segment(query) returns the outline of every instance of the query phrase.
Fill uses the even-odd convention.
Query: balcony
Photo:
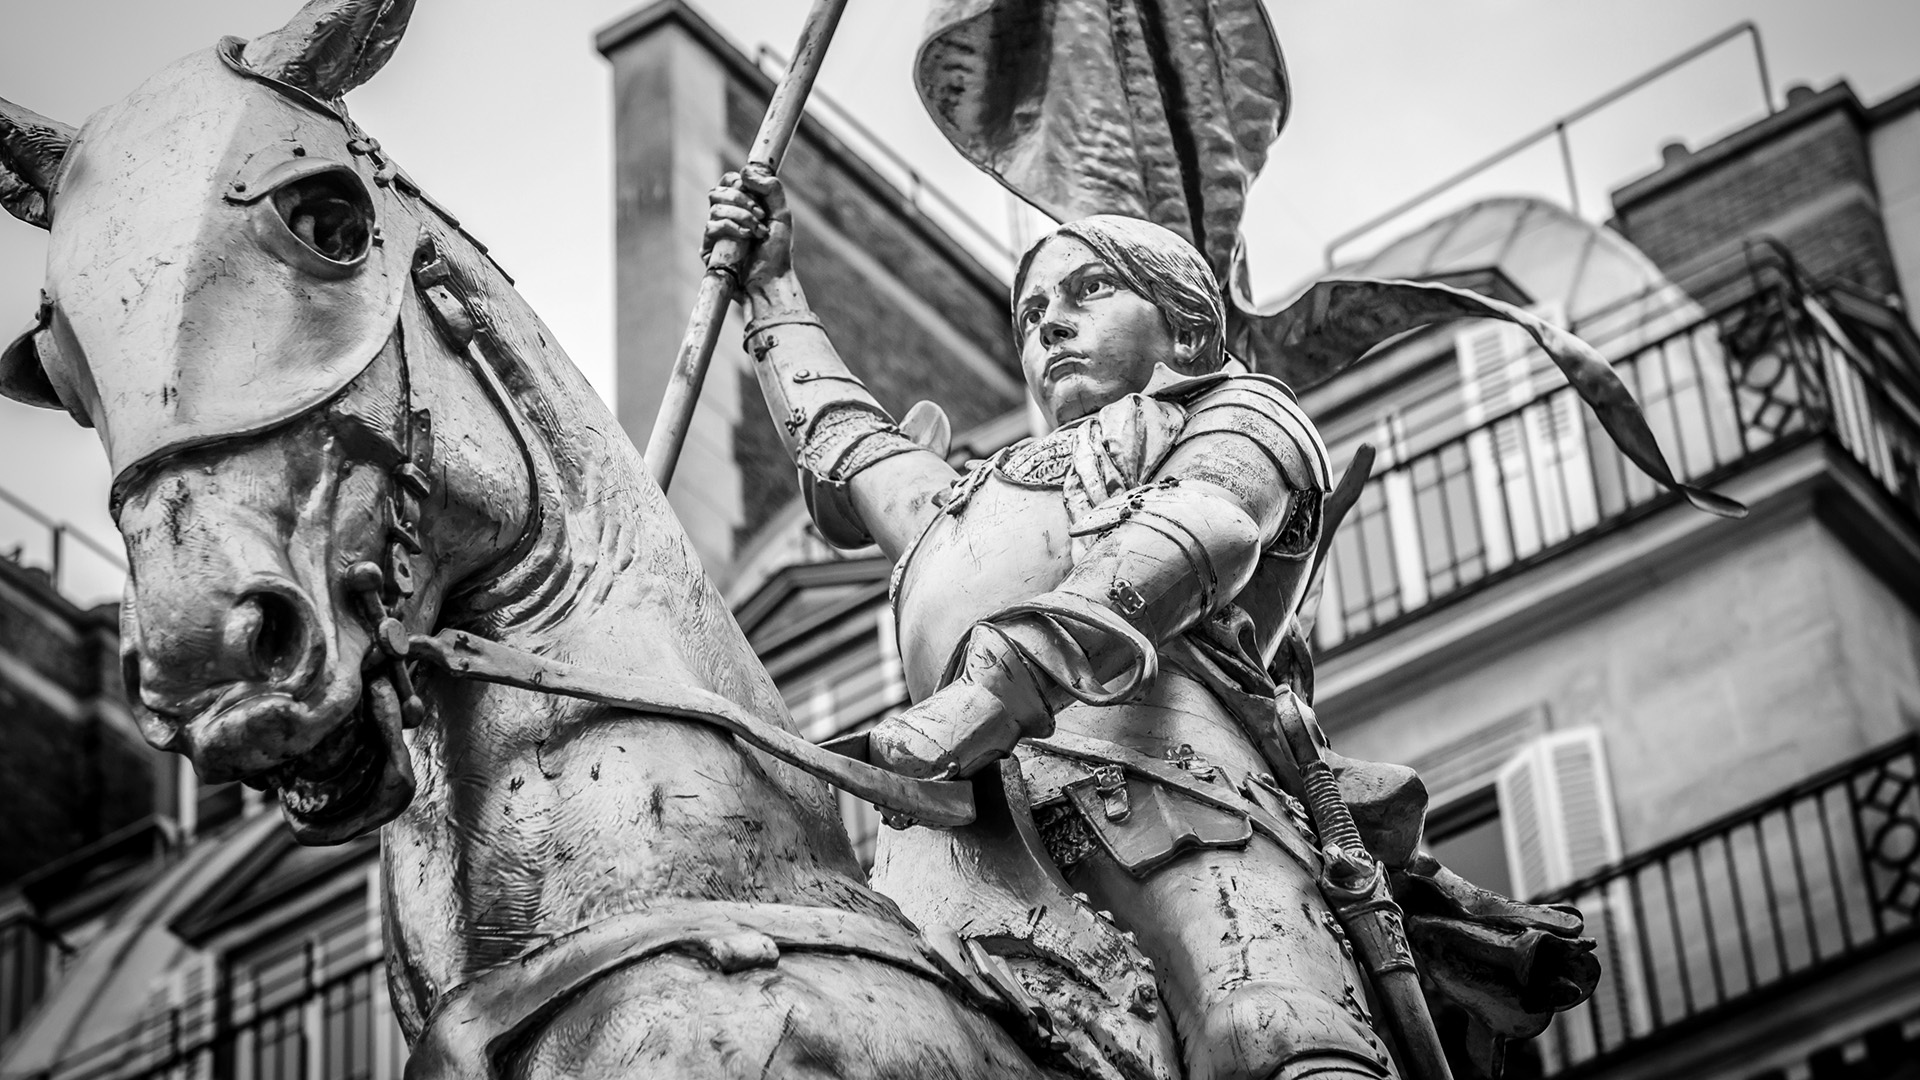
[[[159,1003],[140,1024],[74,1052],[46,1075],[51,1080],[195,1080],[212,1076],[237,1080],[400,1080],[404,1062],[404,1043],[387,1010],[383,959],[361,955],[331,963],[309,950],[264,978],[232,979],[224,993],[203,983]]]
[[[1910,736],[1807,780],[1762,802],[1572,884],[1543,899],[1580,907],[1598,944],[1603,974],[1592,1000],[1556,1018],[1537,1046],[1546,1073],[1592,1075],[1636,1051],[1674,1042],[1920,940],[1920,737]]]
[[[1555,556],[1677,502],[1624,459],[1570,388],[1561,388],[1385,469],[1371,480],[1334,542],[1314,640],[1320,655],[1337,654],[1383,636],[1410,619],[1519,574]],[[1912,379],[1920,364],[1910,325],[1872,302],[1833,292],[1817,299],[1784,273],[1747,299],[1697,320],[1615,362],[1681,480],[1708,487],[1791,448],[1825,438],[1835,443],[1910,514],[1920,507],[1915,478],[1920,452],[1920,390]]]

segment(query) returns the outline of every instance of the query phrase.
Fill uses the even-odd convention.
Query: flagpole
[[[727,309],[739,285],[738,272],[749,251],[748,244],[722,239],[711,249],[685,334],[680,346],[644,453],[648,470],[663,492],[671,482]],[[776,172],[796,129],[807,98],[848,0],[815,0],[785,73],[777,85],[747,160]]]

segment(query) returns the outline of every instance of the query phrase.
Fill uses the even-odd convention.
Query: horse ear
[[[50,198],[53,182],[65,154],[75,137],[76,130],[0,98],[0,205],[24,222],[49,229],[52,213]]]
[[[51,309],[43,294],[40,308],[33,323],[0,353],[0,396],[43,408],[57,409],[63,406],[42,364],[37,348],[36,335],[50,323]]]
[[[310,0],[285,27],[249,42],[244,51],[244,62],[255,72],[295,86],[323,100],[333,101],[372,78],[388,60],[405,32],[415,0]]]

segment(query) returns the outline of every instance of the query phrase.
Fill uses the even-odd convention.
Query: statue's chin
[[[364,702],[331,733],[307,753],[293,759],[263,778],[277,786],[284,817],[297,841],[307,846],[341,844],[391,821],[407,808],[414,794],[415,783],[409,750],[401,736],[398,719],[383,724]]]

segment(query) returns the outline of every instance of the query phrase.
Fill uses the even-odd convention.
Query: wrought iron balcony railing
[[[1334,544],[1314,636],[1323,655],[1375,637],[1403,618],[1549,559],[1564,550],[1674,500],[1626,461],[1574,395],[1563,387],[1380,472],[1369,484]],[[1920,447],[1920,399],[1904,376],[1900,343],[1869,337],[1870,326],[1847,327],[1821,303],[1787,284],[1700,320],[1618,361],[1615,366],[1636,397],[1681,480],[1710,485],[1793,444],[1831,437],[1892,495],[1914,509],[1916,447]]]
[[[1912,736],[1809,779],[1769,799],[1568,886],[1545,899],[1579,906],[1598,945],[1604,974],[1591,1001],[1558,1017],[1537,1045],[1547,1072],[1592,1072],[1630,1051],[1691,1034],[1733,1012],[1745,1010],[1902,945],[1920,941],[1920,737]]]
[[[220,985],[197,984],[197,990],[157,1001],[135,1025],[71,1054],[46,1073],[47,1080],[401,1080],[405,1053],[404,1043],[387,1007],[383,957],[367,957],[364,941],[331,963],[309,951],[306,962],[267,979]]]

